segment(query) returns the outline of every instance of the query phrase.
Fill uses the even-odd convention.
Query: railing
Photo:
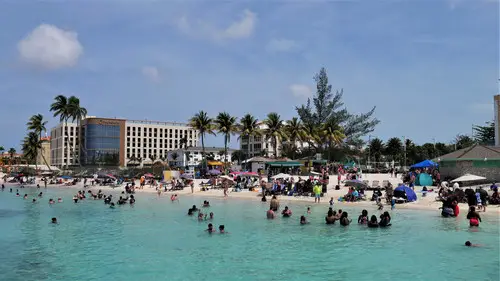
[[[185,127],[189,127],[187,123],[177,122],[167,122],[161,121],[143,120],[126,120],[126,123],[134,124],[153,125],[173,126]]]

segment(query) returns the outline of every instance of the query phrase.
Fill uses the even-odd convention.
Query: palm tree
[[[261,132],[259,128],[258,121],[257,119],[250,114],[246,114],[241,118],[239,127],[240,135],[238,138],[239,139],[242,137],[247,139],[247,150],[246,159],[248,160],[250,157],[250,137],[261,135]]]
[[[301,142],[305,140],[306,140],[306,133],[303,126],[302,122],[296,117],[294,117],[290,120],[289,120],[285,126],[285,129],[287,136],[288,141],[291,143],[292,153],[292,158],[295,159],[295,153],[297,149],[296,145],[299,141]]]
[[[36,114],[31,117],[26,125],[28,126],[28,129],[33,131],[39,135],[40,141],[42,137],[42,132],[46,132],[46,127],[45,127],[47,123],[48,122],[43,120],[43,115],[41,114]],[[48,163],[45,157],[43,151],[43,147],[42,149],[41,156],[46,166],[48,167],[49,171],[51,171],[50,165]]]
[[[6,149],[2,146],[0,146],[0,154],[4,154],[3,153],[5,150]]]
[[[11,161],[13,159],[15,154],[16,154],[16,149],[14,148],[10,148],[8,151]]]
[[[34,161],[35,165],[35,171],[37,171],[37,165],[36,161],[38,154],[42,147],[41,142],[39,136],[36,132],[32,131],[27,133],[29,134],[24,138],[24,139],[22,143],[22,149],[25,160],[26,159],[30,162]]]
[[[400,138],[394,137],[388,140],[386,145],[385,152],[386,155],[390,155],[393,161],[394,161],[398,160],[403,151],[403,144]]]
[[[379,162],[384,150],[384,144],[382,140],[378,138],[374,138],[370,140],[369,146],[370,154],[374,156],[375,160],[375,162]]]
[[[182,150],[182,148],[187,149],[187,146],[188,140],[187,136],[182,137],[179,141],[180,147]]]
[[[86,108],[85,108],[80,105],[80,99],[74,96],[70,96],[68,100],[68,105],[70,117],[73,123],[76,119],[78,131],[78,136],[79,150],[80,150],[77,155],[74,150],[73,148],[73,157],[78,156],[78,161],[80,167],[81,165],[81,161],[80,152],[86,152],[81,136],[81,128],[80,124],[81,120],[87,116],[87,112]]]
[[[55,117],[59,117],[59,122],[64,122],[65,128],[65,140],[63,140],[69,144],[68,133],[67,122],[71,115],[69,106],[68,99],[65,95],[59,95],[54,98],[54,102],[52,103],[50,107],[50,111],[53,112],[53,116]],[[68,165],[68,163],[67,158],[66,160],[66,169]],[[69,151],[67,151],[68,156],[69,155]]]
[[[279,114],[275,112],[272,112],[267,115],[267,118],[263,122],[267,127],[264,132],[266,139],[270,139],[273,146],[274,155],[277,159],[278,156],[278,146],[280,142],[281,144],[282,139],[286,139],[287,136],[285,132],[285,126]]]
[[[202,156],[203,160],[206,160],[205,157],[205,146],[204,141],[206,133],[207,134],[216,135],[214,131],[213,120],[209,117],[205,111],[201,111],[197,113],[189,120],[189,126],[196,130],[200,133],[201,137],[202,149]],[[207,164],[206,161],[204,161],[204,167],[206,171]]]
[[[343,128],[333,119],[331,119],[322,125],[321,132],[321,137],[324,143],[326,143],[328,151],[328,160],[330,160],[330,152],[332,147],[335,146],[340,146],[343,142],[346,137],[344,133],[343,132]]]
[[[238,130],[237,118],[230,115],[229,113],[225,112],[220,112],[214,121],[215,129],[220,133],[224,135],[224,149],[223,153],[224,157],[224,162],[227,162],[227,151],[228,145],[230,141],[231,134],[235,134]]]

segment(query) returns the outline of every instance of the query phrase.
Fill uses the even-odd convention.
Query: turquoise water
[[[272,221],[264,219],[268,205],[256,201],[232,199],[222,200],[207,198],[213,206],[208,209],[215,213],[214,225],[224,224],[229,235],[211,234],[204,232],[207,222],[199,223],[195,218],[186,216],[187,208],[193,204],[200,205],[204,198],[185,196],[180,198],[180,203],[171,203],[168,196],[159,198],[152,194],[136,194],[136,206],[123,205],[113,209],[106,207],[102,201],[89,200],[75,204],[70,200],[75,190],[41,189],[45,195],[41,202],[34,204],[30,201],[40,190],[32,189],[20,189],[21,194],[31,194],[29,201],[16,196],[7,189],[0,194],[0,280],[206,280],[386,280],[499,280],[499,227],[498,216],[485,217],[480,228],[475,231],[469,229],[463,213],[459,219],[442,219],[437,212],[398,210],[392,211],[393,227],[386,229],[370,229],[354,224],[346,228],[337,225],[324,225],[324,219],[328,205],[312,206],[309,225],[300,226],[298,220],[306,205],[298,203],[288,204],[295,213],[290,219],[279,218]],[[361,209],[345,208],[353,220],[357,219]],[[466,240],[485,245],[478,248],[468,248],[462,245]],[[64,197],[64,202],[49,206],[48,198]],[[57,217],[60,222],[57,226],[49,223],[51,217]],[[371,206],[370,213],[378,213]]]

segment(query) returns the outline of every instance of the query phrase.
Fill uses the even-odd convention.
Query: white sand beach
[[[367,200],[355,202],[339,202],[338,198],[343,196],[347,193],[348,187],[341,185],[340,190],[334,190],[337,183],[336,177],[331,176],[330,183],[327,188],[327,193],[321,199],[320,204],[328,205],[330,198],[334,198],[336,208],[340,208],[343,206],[359,207],[363,206],[370,207],[375,207],[375,202],[368,200],[372,197],[373,191],[366,191],[365,193]],[[427,187],[430,189],[435,188],[435,191],[427,193],[427,196],[423,197],[421,192],[422,186],[416,186],[415,189],[418,199],[416,202],[401,204],[397,204],[397,209],[404,209],[438,211],[442,204],[440,201],[436,201],[437,193],[438,189],[434,187]],[[190,196],[220,198],[224,198],[223,189],[210,189],[206,191],[201,190],[201,183],[208,180],[195,179],[194,192],[191,192],[191,188],[187,187],[181,190],[162,192],[160,196],[168,196],[174,193],[180,196]],[[260,201],[260,187],[259,192],[244,190],[240,192],[229,191],[228,200],[232,198]],[[387,180],[395,187],[402,182],[399,178],[392,177],[387,174],[364,174],[362,180],[367,180],[371,182],[377,179],[381,184],[383,180]],[[278,199],[284,202],[301,202],[314,204],[314,197],[290,196],[282,196]],[[87,187],[87,189],[98,190],[107,190],[124,191],[124,185],[114,188],[107,186],[98,186],[98,185]],[[48,185],[48,188],[70,188],[78,190],[84,188],[83,182],[80,182],[73,186],[59,185]],[[142,189],[135,189],[136,193],[146,193],[157,194],[157,190],[153,187],[147,185]],[[485,214],[500,214],[500,205],[488,205]],[[465,213],[468,209],[468,205],[464,203],[459,203],[460,209]],[[43,184],[38,177],[36,181],[43,187]],[[390,208],[390,205],[385,205],[384,209]],[[135,186],[139,185],[138,179]],[[0,173],[0,178],[4,176]],[[298,179],[298,175],[294,178]]]

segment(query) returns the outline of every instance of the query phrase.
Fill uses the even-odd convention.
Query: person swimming
[[[58,222],[56,217],[52,217],[51,222],[53,224],[57,224]]]
[[[266,214],[268,220],[269,219],[273,219],[275,218],[275,214],[272,205],[269,210],[268,210]]]
[[[173,194],[170,199],[171,199],[172,202],[177,201],[178,201],[178,197],[177,194]]]
[[[308,222],[305,216],[302,215],[300,218],[300,223],[301,225],[308,224]]]
[[[214,217],[214,213],[212,212],[210,212],[209,217],[209,218],[211,221]]]
[[[73,200],[75,204],[76,203],[78,202],[78,196],[74,195],[76,196],[73,196]]]
[[[351,222],[351,221],[348,217],[348,212],[342,212],[341,216],[339,220],[341,225],[344,226],[348,226]]]
[[[203,203],[203,207],[210,207],[210,205],[209,201],[206,201],[206,199]]]
[[[210,223],[209,222],[208,227],[206,231],[211,234],[212,233],[216,232],[215,231],[213,227],[213,225],[214,224]]]
[[[267,202],[267,199],[265,195],[263,197],[262,195],[261,202]]]
[[[368,222],[368,211],[366,210],[362,210],[362,214],[358,217],[358,224],[367,224]]]
[[[58,203],[62,203],[63,201],[61,197],[58,198]]]
[[[27,199],[28,197],[28,195],[26,193],[23,197],[23,199]]]
[[[379,225],[381,227],[386,227],[391,226],[391,218],[388,212],[386,211],[380,216],[380,220]]]
[[[465,244],[465,246],[470,247],[479,247],[482,245],[478,244],[473,244],[469,241],[466,241]]]
[[[53,204],[56,202],[52,199],[53,198],[49,199],[49,204]]]
[[[374,215],[373,214],[367,224],[368,227],[371,228],[378,228],[379,226],[379,222],[378,224],[377,217]]]
[[[110,204],[110,208],[114,209],[115,207],[115,206],[114,202],[111,202]]]
[[[19,197],[20,195],[18,191],[16,194],[16,197]]]
[[[310,207],[307,207],[307,214],[311,214],[311,210]]]
[[[225,231],[225,226],[224,225],[220,225],[219,228],[219,233],[222,234],[228,233]]]
[[[33,197],[32,203],[36,203],[38,201],[34,198]]]
[[[38,196],[39,197],[41,198],[43,195],[43,193],[41,191]]]
[[[285,206],[285,207],[281,214],[282,214],[283,217],[290,217],[292,215],[292,211],[287,207],[289,206]]]
[[[480,215],[476,212],[475,207],[470,207],[470,209],[467,215],[467,219],[469,219],[470,228],[471,227],[478,227],[480,222],[482,221]]]
[[[326,217],[325,218],[326,224],[334,224],[337,219],[336,212],[331,208],[330,207]]]
[[[135,200],[136,202],[134,195],[130,195],[129,204],[131,205],[135,204]]]

